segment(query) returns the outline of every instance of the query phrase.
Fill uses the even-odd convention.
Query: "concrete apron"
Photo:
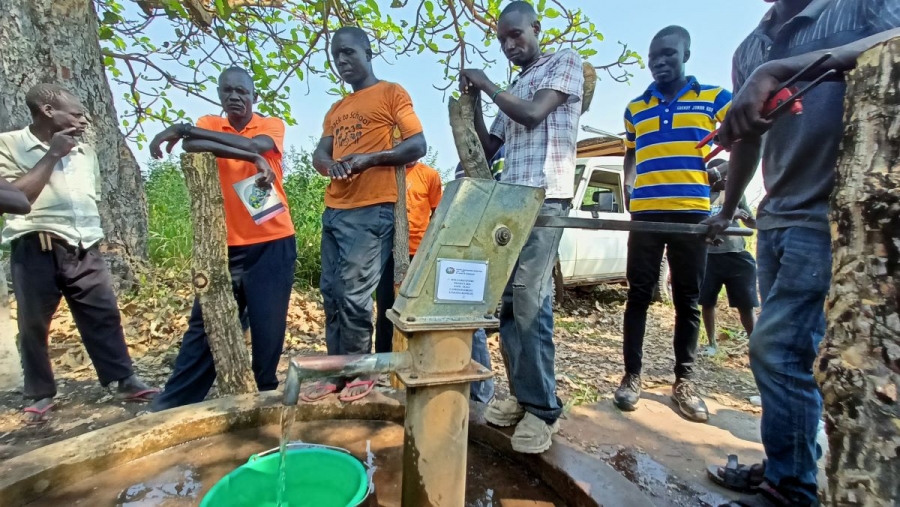
[[[22,506],[53,491],[137,459],[196,439],[279,423],[282,404],[280,391],[221,398],[182,408],[146,415],[46,446],[0,464],[0,505],[7,507]],[[480,406],[471,407],[470,438],[495,450],[515,462],[527,467],[573,507],[644,507],[654,505],[640,490],[608,465],[581,452],[562,440],[556,440],[551,450],[541,455],[522,455],[512,451],[508,433],[487,426],[481,416]],[[300,420],[382,420],[403,424],[405,409],[402,393],[390,396],[376,393],[364,401],[346,405],[335,402],[308,403],[298,414]]]

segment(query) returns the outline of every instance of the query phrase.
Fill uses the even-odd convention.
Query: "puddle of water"
[[[210,488],[225,475],[246,462],[249,456],[280,446],[281,424],[267,427],[206,438],[184,444],[96,475],[90,479],[70,485],[29,505],[29,507],[106,507],[195,507]],[[369,505],[373,507],[400,507],[403,448],[403,426],[379,421],[330,421],[294,422],[289,439],[345,448],[360,460],[372,464],[374,489]],[[477,444],[470,444],[468,456],[468,475],[466,489],[466,507],[566,507],[566,503],[539,479],[493,451]]]
[[[120,493],[116,499],[115,507],[150,507],[161,506],[182,500],[194,501],[198,499],[202,486],[198,479],[196,472],[191,467],[176,466],[144,482],[132,485]]]
[[[627,479],[636,485],[643,491],[655,497],[668,499],[680,505],[688,505],[700,507],[713,507],[728,503],[728,499],[710,491],[698,491],[668,472],[670,470],[646,454],[629,449],[625,449],[617,452],[606,460],[608,464],[618,471]]]

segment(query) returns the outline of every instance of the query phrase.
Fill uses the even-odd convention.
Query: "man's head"
[[[717,192],[721,192],[725,190],[727,179],[727,169],[726,160],[722,159],[714,159],[707,163],[707,170],[710,170],[714,168],[718,168],[722,177],[711,186],[711,191]]]
[[[662,85],[677,81],[685,76],[685,63],[689,60],[691,53],[690,49],[691,39],[687,30],[682,27],[673,25],[663,29],[655,35],[650,45],[649,60],[649,67],[656,83]]]
[[[540,55],[539,35],[541,30],[541,26],[536,13],[532,5],[524,1],[516,0],[507,5],[499,17],[497,28],[497,36],[504,54],[515,66],[525,67],[537,60]]]
[[[26,94],[26,103],[32,115],[34,124],[48,131],[52,134],[70,128],[75,128],[73,135],[82,135],[89,124],[82,103],[70,92],[58,84],[42,83],[31,88]]]
[[[351,85],[362,83],[372,76],[372,63],[373,53],[369,37],[362,29],[352,26],[347,26],[339,29],[335,32],[331,42],[331,51],[333,60],[340,78]]]
[[[221,73],[218,82],[218,94],[222,108],[230,119],[238,120],[247,119],[253,114],[253,104],[257,98],[252,78],[246,70],[238,67],[230,67]]]

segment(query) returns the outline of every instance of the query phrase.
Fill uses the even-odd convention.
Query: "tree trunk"
[[[120,130],[112,95],[100,54],[97,15],[91,0],[0,0],[0,91],[0,132],[21,128],[30,123],[30,114],[25,102],[25,94],[34,84],[51,81],[65,86],[81,100],[87,109],[92,124],[84,139],[95,148],[99,159],[102,183],[102,199],[99,207],[106,238],[104,251],[120,288],[130,288],[135,279],[135,272],[147,256],[147,208],[140,169]]]
[[[828,492],[823,494],[824,506],[900,506],[900,406],[897,401],[900,378],[900,289],[900,119],[900,38],[885,45],[877,46],[861,56],[857,69],[849,74],[844,117],[846,128],[837,170],[837,184],[832,208],[834,264],[832,289],[827,303],[828,331],[816,365],[816,377],[822,388],[830,452],[827,466]]]
[[[181,164],[188,190],[191,197],[191,211],[194,234],[194,242],[192,256],[192,283],[195,293],[199,297],[209,344],[215,363],[219,391],[226,395],[242,394],[255,392],[256,386],[250,366],[250,360],[243,336],[229,271],[223,197],[220,188],[217,162],[212,155],[184,153],[181,158]]]

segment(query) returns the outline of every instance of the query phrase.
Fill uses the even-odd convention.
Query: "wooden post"
[[[822,388],[830,452],[827,465],[828,493],[823,495],[823,506],[900,506],[900,404],[897,397],[900,384],[900,135],[900,38],[866,51],[860,58],[857,69],[848,74],[844,119],[845,130],[832,205],[833,283],[827,304],[828,330],[816,366],[816,377]]]
[[[257,391],[250,363],[250,357],[244,341],[229,273],[223,198],[219,179],[217,162],[214,155],[185,153],[181,157],[181,165],[191,200],[191,211],[194,234],[192,262],[192,283],[195,293],[199,298],[203,314],[205,328],[216,369],[218,390],[225,395],[243,394]]]
[[[394,291],[395,297],[409,269],[409,226],[406,203],[407,199],[406,166],[396,166],[395,171],[398,196],[394,209],[394,229],[392,254],[394,262]],[[407,350],[408,346],[406,335],[394,327],[392,339],[392,352],[400,352]],[[394,147],[402,141],[402,137],[399,127],[394,126],[393,135],[393,143]],[[403,389],[403,385],[396,374],[391,374],[391,386],[396,389]]]

